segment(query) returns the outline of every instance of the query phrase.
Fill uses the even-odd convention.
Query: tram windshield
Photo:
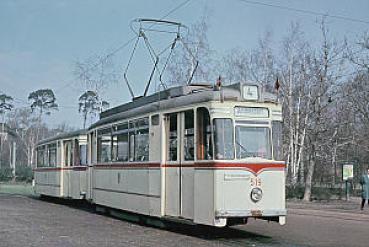
[[[270,132],[269,128],[265,127],[236,126],[235,140],[236,148],[236,155],[237,159],[242,159],[252,157],[258,157],[267,159],[271,159],[271,149],[270,136]]]

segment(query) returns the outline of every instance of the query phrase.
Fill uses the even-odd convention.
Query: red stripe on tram
[[[96,169],[137,169],[160,168],[160,167],[167,168],[176,168],[180,167],[184,168],[207,169],[243,169],[247,170],[256,174],[266,170],[285,170],[285,163],[281,162],[250,163],[216,162],[195,162],[197,163],[173,164],[165,164],[161,165],[160,163],[113,163],[95,164],[93,167]],[[47,168],[49,167],[41,168],[37,168],[33,171],[43,172],[52,171],[61,171],[65,170],[82,171],[87,170],[87,166],[78,166],[76,167],[65,167],[61,168],[59,167]]]
[[[216,169],[244,169],[252,172],[256,174],[262,171],[267,170],[284,170],[285,168],[285,163],[273,163],[275,162],[267,163],[230,163],[222,162],[216,163],[210,162],[208,163],[196,163],[196,168],[202,168],[207,169],[205,168]]]
[[[247,170],[256,174],[262,171],[267,170],[284,170],[285,168],[285,163],[278,162],[258,163],[241,163],[221,162],[197,162],[199,163],[189,164],[181,164],[183,165],[177,164],[166,164],[162,166],[166,168],[177,167],[192,167],[196,169],[243,169]]]
[[[160,163],[107,163],[103,164],[97,164],[93,165],[94,168],[99,169],[121,169],[138,168],[143,168],[141,169],[150,168],[160,168]]]
[[[75,171],[83,171],[87,170],[87,166],[75,166],[73,167],[41,167],[33,169],[34,172],[43,172],[60,171],[72,170]]]

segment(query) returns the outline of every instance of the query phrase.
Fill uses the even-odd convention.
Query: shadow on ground
[[[102,213],[97,212],[95,205],[91,204],[86,201],[78,200],[67,200],[59,198],[49,197],[44,196],[40,197],[36,196],[28,196],[31,198],[48,202],[67,206],[72,208],[86,211],[92,213],[102,214],[107,217],[117,218],[117,219],[130,222],[130,223],[143,226],[167,231],[179,234],[193,237],[209,241],[214,241],[230,245],[240,245],[255,246],[257,243],[257,246],[278,246],[282,245],[268,236],[253,233],[230,227],[219,228],[201,225],[193,225],[165,220],[160,220],[162,224],[159,226],[156,224],[147,224],[148,220],[158,221],[158,218],[144,216],[124,211],[120,212],[133,217],[136,216],[141,220],[137,221],[127,220],[127,218],[117,217],[110,214],[108,209],[106,212]]]

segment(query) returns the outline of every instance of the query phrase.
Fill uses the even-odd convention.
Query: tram
[[[246,223],[250,217],[278,222],[285,225],[286,210],[285,203],[285,162],[281,161],[280,149],[281,143],[282,109],[275,95],[265,92],[260,85],[252,83],[236,83],[228,86],[201,84],[192,84],[174,87],[157,92],[151,95],[137,98],[128,103],[106,110],[100,114],[100,119],[87,130],[62,135],[42,141],[37,148],[37,167],[35,171],[35,191],[40,194],[73,199],[83,199],[100,206],[132,212],[137,214],[219,227]]]
[[[42,195],[74,199],[83,199],[87,190],[86,178],[87,170],[87,136],[86,131],[82,130],[72,132],[58,135],[54,137],[43,140],[39,142],[36,149],[37,161],[37,168],[34,169],[34,187],[35,193]]]

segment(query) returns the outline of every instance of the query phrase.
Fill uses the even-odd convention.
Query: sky
[[[30,92],[44,88],[49,88],[54,90],[60,109],[44,119],[52,128],[64,122],[75,128],[82,127],[82,118],[78,111],[78,97],[83,93],[83,86],[76,78],[74,72],[76,61],[83,61],[93,56],[107,54],[134,37],[129,25],[132,20],[138,18],[159,18],[170,13],[166,18],[190,26],[205,16],[209,26],[208,37],[210,48],[221,55],[235,48],[250,50],[256,48],[259,40],[267,31],[272,33],[272,48],[276,50],[280,48],[282,39],[288,32],[291,22],[298,22],[301,26],[305,38],[312,44],[318,43],[320,38],[318,21],[322,17],[310,12],[327,14],[327,22],[332,38],[339,40],[346,38],[353,41],[358,39],[365,31],[369,31],[369,1],[365,0],[257,0],[253,1],[245,0],[124,0],[53,0],[0,0],[0,92],[13,96],[15,107],[29,107],[27,98]],[[102,92],[102,97],[114,106],[131,101],[128,91],[123,79],[123,72],[133,47],[133,43],[114,54],[114,61],[121,72],[116,82],[108,85]],[[135,88],[139,92],[143,90],[145,83],[139,76],[148,68],[142,59],[136,59],[129,72]],[[164,38],[157,37],[157,42],[165,42]],[[328,17],[337,16],[345,18]]]

